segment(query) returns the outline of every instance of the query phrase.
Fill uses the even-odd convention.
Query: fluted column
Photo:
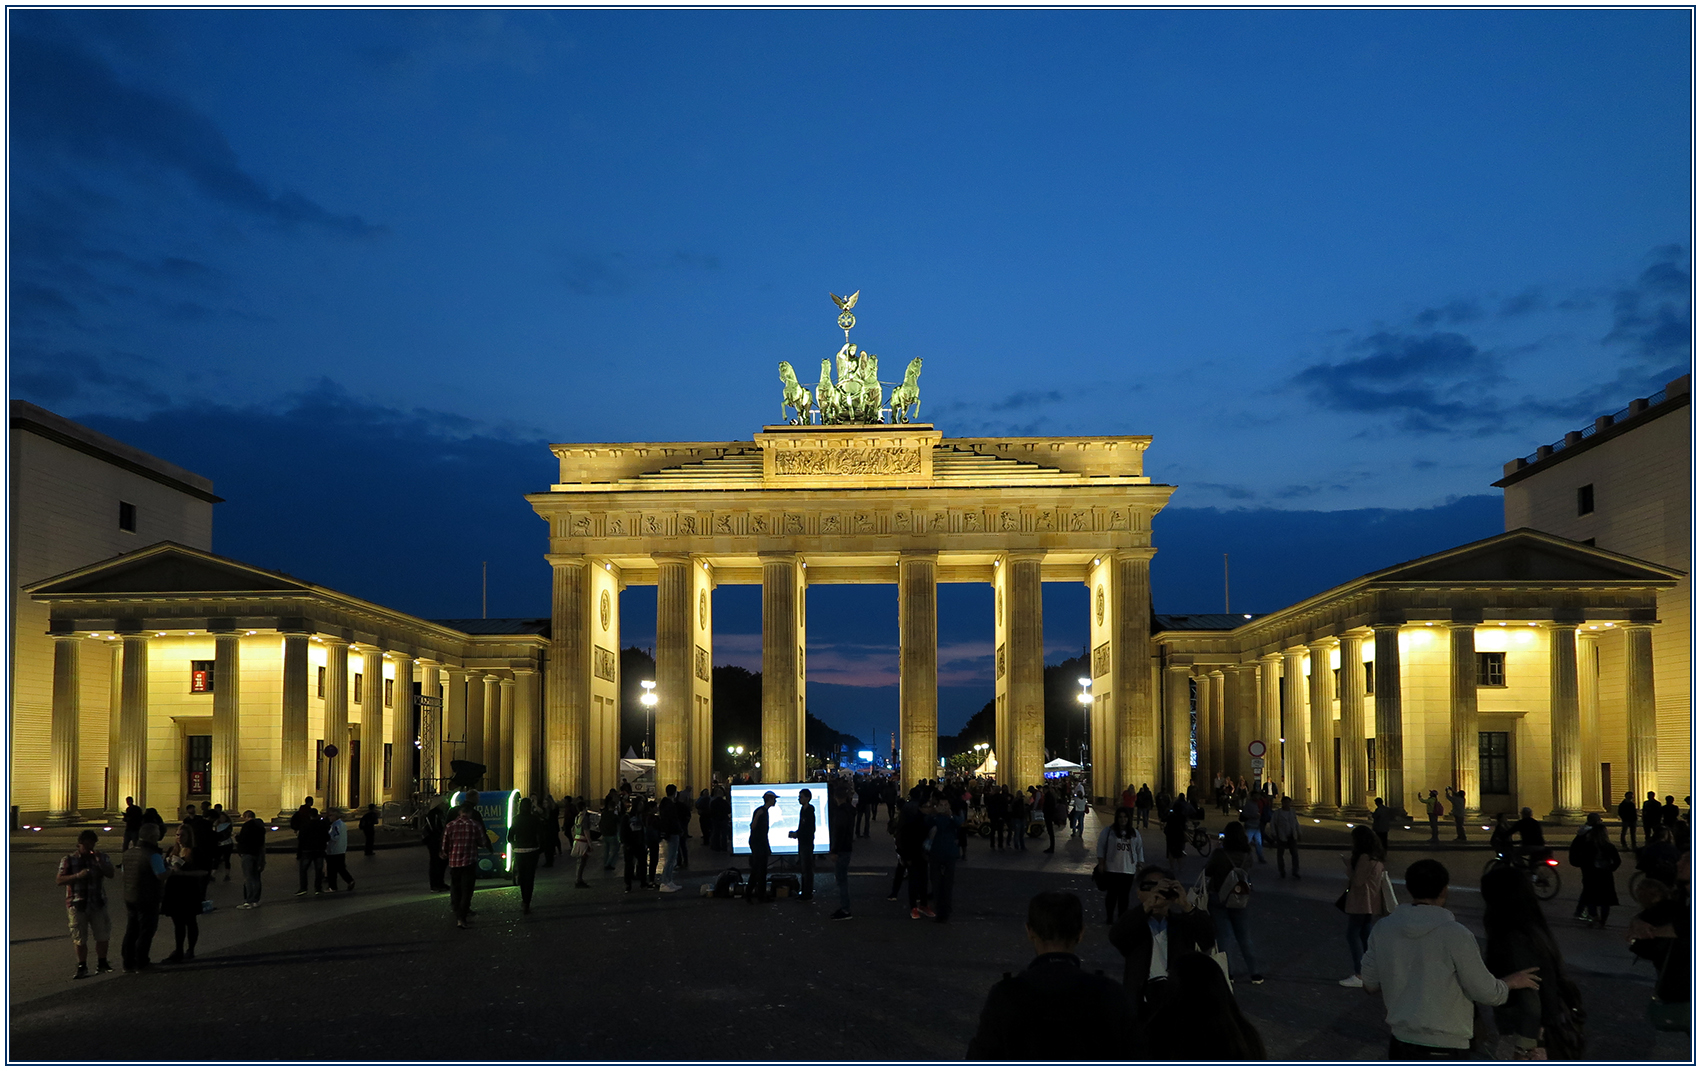
[[[1150,550],[1119,552],[1112,557],[1115,597],[1110,630],[1114,653],[1114,678],[1118,779],[1123,784],[1158,783],[1158,747],[1153,686],[1151,638]],[[1093,756],[1095,767],[1103,760],[1098,754]]]
[[[528,795],[542,790],[535,766],[538,749],[538,716],[536,695],[538,674],[534,670],[517,667],[514,671],[513,697],[512,774],[513,787]]]
[[[467,685],[464,709],[464,757],[468,761],[488,766],[484,747],[485,717],[485,696],[484,673],[469,669],[467,676]],[[483,783],[494,788],[494,782],[487,779]]]
[[[1202,667],[1195,666],[1191,679],[1193,684],[1193,747],[1195,766],[1194,776],[1202,792],[1208,793],[1216,771],[1212,765],[1213,747],[1211,707],[1212,693],[1209,671],[1200,672]],[[1119,793],[1122,786],[1116,786]]]
[[[1473,814],[1480,809],[1478,726],[1477,662],[1475,644],[1475,622],[1461,620],[1456,616],[1449,630],[1450,674],[1450,727],[1452,786],[1466,797],[1465,808]]]
[[[1191,780],[1192,770],[1190,759],[1191,729],[1190,666],[1171,666],[1166,668],[1164,678],[1166,735],[1169,783],[1168,788],[1171,793],[1184,793]],[[1106,786],[1101,788],[1095,784],[1095,795],[1112,795]]]
[[[1373,626],[1374,651],[1377,787],[1386,804],[1402,814],[1406,814],[1403,745],[1403,707],[1400,676],[1399,625],[1395,623],[1378,623]]]
[[[1222,669],[1215,669],[1208,675],[1210,698],[1211,743],[1209,768],[1213,776],[1227,773],[1227,749],[1225,735],[1225,678]]]
[[[280,712],[280,793],[278,814],[291,814],[312,791],[313,759],[308,729],[309,693],[309,662],[308,635],[304,632],[284,632],[282,636],[282,698]]]
[[[500,726],[501,742],[499,750],[503,778],[501,784],[510,788],[518,788],[515,778],[517,751],[515,740],[515,680],[510,674],[499,679]]]
[[[503,740],[501,730],[501,678],[493,674],[484,674],[483,679],[482,702],[482,721],[480,761],[487,764],[486,785],[493,788],[510,788],[503,779],[506,773],[503,763]],[[471,724],[471,716],[469,711],[469,737]]]
[[[442,745],[444,716],[441,682],[441,664],[435,661],[420,659],[422,696],[433,701],[420,704],[419,708],[420,772],[422,798],[428,798],[430,783],[441,777],[446,764],[442,757]]]
[[[390,775],[387,797],[391,802],[406,802],[413,789],[413,766],[416,754],[414,683],[415,659],[397,652],[393,657],[394,687],[387,739],[391,752]]]
[[[1264,766],[1260,780],[1277,784],[1277,791],[1285,791],[1287,787],[1281,759],[1281,655],[1267,654],[1259,658],[1258,739],[1265,744]]]
[[[73,634],[58,634],[53,637],[54,652],[50,732],[49,822],[70,823],[80,821],[82,817],[78,807],[78,771],[80,743],[81,688],[80,671],[80,640]]]
[[[1332,713],[1333,676],[1329,664],[1329,654],[1333,644],[1327,640],[1308,644],[1310,666],[1309,687],[1309,726],[1307,746],[1313,812],[1333,813],[1338,807],[1334,771],[1333,742],[1335,737]]]
[[[476,682],[469,686],[470,673],[463,667],[449,666],[447,670],[448,684],[446,690],[444,712],[446,738],[449,742],[440,760],[441,777],[447,778],[453,775],[452,761],[457,760],[471,761],[467,751],[467,709],[470,695],[476,690],[482,702],[482,685]]]
[[[1654,675],[1651,626],[1631,623],[1623,628],[1627,675],[1625,704],[1627,721],[1629,785],[1633,800],[1641,801],[1649,791],[1658,792],[1658,744],[1655,708]]]
[[[761,556],[763,569],[762,664],[762,781],[779,784],[798,777],[799,763],[796,757],[802,746],[803,699],[802,598],[799,558],[795,555]]]
[[[1011,734],[1011,776],[1007,783],[1016,789],[1043,784],[1044,748],[1044,664],[1041,571],[1043,552],[1018,552],[1007,555],[1008,638],[1007,664],[1010,677],[1008,694]]]
[[[1582,806],[1584,811],[1598,810],[1612,812],[1616,801],[1602,794],[1600,770],[1598,650],[1598,633],[1579,630],[1577,637],[1580,730],[1581,734]]]
[[[121,642],[105,641],[102,645],[107,649],[109,680],[106,795],[108,818],[120,817],[125,805],[120,790],[120,750],[122,713],[122,686],[123,650]]]
[[[654,708],[656,777],[658,791],[670,784],[685,785],[690,747],[689,725],[695,697],[692,684],[693,662],[692,597],[694,585],[690,558],[685,556],[656,556],[657,582],[655,666],[657,703]]]
[[[242,809],[240,776],[241,682],[241,634],[234,630],[219,630],[214,633],[215,646],[214,687],[212,702],[212,797],[215,802],[222,801],[228,814],[240,817]]]
[[[327,757],[324,807],[346,807],[347,799],[349,672],[348,663],[349,643],[339,638],[325,638],[324,643],[326,651],[326,683],[323,707],[323,738],[327,748],[334,746],[337,754]]]
[[[936,554],[905,554],[900,555],[898,575],[900,650],[900,737],[902,749],[902,774],[904,787],[913,786],[917,781],[938,776],[937,617]]]
[[[364,808],[367,804],[382,802],[382,782],[383,745],[386,739],[384,705],[383,649],[375,647],[362,649],[363,692],[361,698],[361,758],[359,776],[359,807]]]
[[[1303,648],[1295,648],[1283,652],[1285,710],[1283,720],[1284,742],[1279,743],[1284,760],[1287,794],[1291,796],[1297,808],[1310,808],[1317,802],[1311,787],[1309,744],[1310,736],[1307,713],[1307,683],[1304,669],[1305,653]]]
[[[1231,665],[1223,667],[1221,680],[1223,709],[1222,723],[1223,729],[1222,753],[1223,757],[1223,774],[1230,777],[1239,777],[1246,768],[1245,744],[1251,738],[1244,738],[1242,723],[1244,690],[1241,685],[1240,667]]]
[[[1342,811],[1345,816],[1358,817],[1368,814],[1368,767],[1364,713],[1366,686],[1363,653],[1364,632],[1354,630],[1341,635],[1341,709],[1340,732],[1342,753],[1341,784]]]
[[[591,697],[592,641],[590,630],[588,564],[582,557],[550,557],[553,571],[550,661],[545,702],[545,734],[550,794],[558,798],[586,791],[587,735]]]
[[[140,807],[150,807],[147,796],[148,724],[148,638],[139,632],[123,632],[122,637],[119,797],[133,796]]]
[[[1576,626],[1571,623],[1556,623],[1549,631],[1550,649],[1550,726],[1554,805],[1550,818],[1556,820],[1569,820],[1579,816],[1581,808],[1581,766],[1577,663]]]

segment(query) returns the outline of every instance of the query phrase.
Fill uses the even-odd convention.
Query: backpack
[[[1248,872],[1242,868],[1235,866],[1224,879],[1218,890],[1218,899],[1222,906],[1233,909],[1244,908],[1248,906],[1252,892],[1252,886]]]
[[[1443,815],[1443,807],[1438,797],[1432,797],[1429,802],[1428,807],[1428,812],[1431,817],[1439,817]]]
[[[736,868],[728,868],[719,875],[714,884],[711,895],[716,898],[733,898],[736,890],[742,882],[741,872]]]

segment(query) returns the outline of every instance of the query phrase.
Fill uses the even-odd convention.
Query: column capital
[[[1224,676],[1224,667],[1219,666],[1213,669],[1206,674],[1207,677],[1220,678]]]
[[[1259,656],[1258,660],[1261,664],[1265,664],[1273,666],[1279,665],[1283,659],[1283,655],[1279,652],[1273,652],[1264,654]]]
[[[1122,547],[1097,555],[1102,558],[1107,558],[1113,563],[1131,560],[1151,561],[1157,552],[1155,547]]]
[[[584,555],[567,555],[550,553],[545,555],[545,559],[552,567],[575,566],[582,566],[590,563],[591,559]]]
[[[1628,632],[1632,630],[1647,632],[1651,631],[1655,623],[1651,622],[1627,622],[1622,625],[1618,626]]]
[[[1373,633],[1373,629],[1367,626],[1358,626],[1350,628],[1344,629],[1339,633],[1339,638],[1344,639],[1350,638],[1359,640],[1361,642],[1372,637]]]
[[[1006,563],[1012,563],[1020,561],[1026,561],[1043,562],[1047,552],[1041,549],[1025,549],[1023,550],[1007,550],[999,552],[995,560],[995,567],[999,561]]]
[[[349,648],[353,646],[352,642],[341,637],[327,636],[319,636],[320,642],[329,648],[334,647]]]
[[[1568,617],[1563,619],[1557,616],[1552,621],[1545,623],[1541,627],[1550,632],[1569,631],[1576,632],[1584,625],[1580,614],[1574,621]]]
[[[689,566],[692,562],[692,555],[685,553],[661,553],[650,555],[650,560],[657,565],[666,564],[675,564]]]
[[[1403,620],[1385,619],[1380,619],[1373,622],[1370,627],[1375,634],[1396,633],[1407,623]]]
[[[1307,650],[1314,653],[1325,652],[1339,646],[1339,636],[1330,636],[1308,641],[1305,646]]]
[[[916,560],[937,562],[939,557],[939,551],[923,551],[901,550],[898,555],[900,563],[906,560]]]

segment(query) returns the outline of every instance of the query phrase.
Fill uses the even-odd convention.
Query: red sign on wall
[[[204,796],[210,794],[210,771],[191,770],[188,776],[188,794],[194,796]]]

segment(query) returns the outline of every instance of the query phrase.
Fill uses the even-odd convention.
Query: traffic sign
[[[1255,758],[1262,757],[1266,752],[1266,746],[1264,742],[1260,740],[1254,740],[1249,743],[1247,748],[1249,755]]]
[[[1254,773],[1260,773],[1264,768],[1264,760],[1261,758],[1254,758],[1251,762],[1251,768]]]
[[[339,752],[338,747],[334,744],[326,744],[323,749],[323,753],[329,758],[335,758]]]

